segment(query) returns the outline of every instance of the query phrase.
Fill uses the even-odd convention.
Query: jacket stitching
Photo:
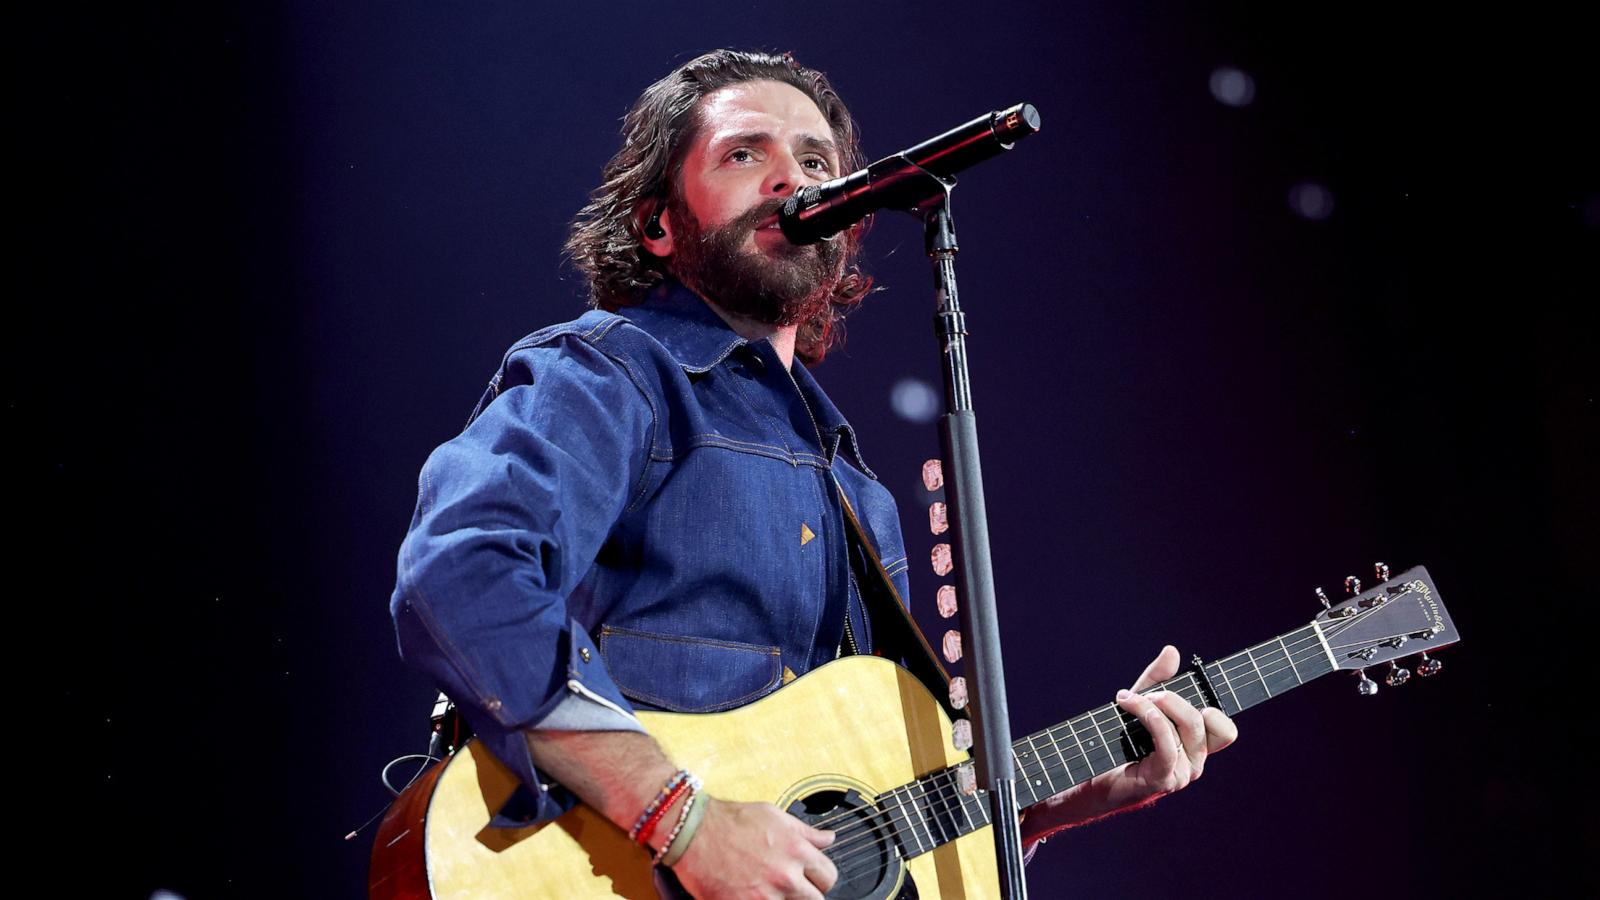
[[[811,461],[823,468],[829,467],[827,458],[805,451],[792,451],[782,447],[737,439],[714,433],[702,432],[691,436],[696,439],[701,439],[724,446],[729,449],[741,449],[746,448],[770,450],[780,454],[780,458],[792,461]]]
[[[612,677],[620,690],[648,703],[671,710],[687,712],[709,712],[736,707],[767,692],[781,680],[780,648],[703,638],[655,633],[602,625],[599,646],[603,657],[609,637],[616,635],[689,645],[703,645],[763,655],[771,657],[773,673],[764,684],[752,691],[735,699],[697,706],[671,702],[667,699],[636,688],[624,688],[613,672]]]
[[[626,321],[618,316],[613,316],[598,323],[581,337],[583,341],[622,369],[629,380],[645,401],[651,412],[650,443],[645,462],[632,491],[632,498],[624,508],[624,513],[631,512],[646,495],[650,477],[649,462],[657,456],[660,415],[653,398],[643,385],[642,380],[628,359],[599,345],[612,328]],[[595,335],[603,329],[603,333]]]
[[[750,399],[738,377],[728,377],[727,381],[733,386],[733,391],[751,414],[769,423],[772,427],[773,434],[781,438],[785,430],[782,423],[774,416],[758,409]],[[781,449],[792,457],[798,452],[785,441]]]

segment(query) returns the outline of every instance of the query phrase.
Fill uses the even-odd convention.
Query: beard
[[[682,202],[672,201],[668,206],[677,228],[670,265],[673,276],[729,313],[772,325],[785,326],[805,322],[828,310],[830,299],[842,276],[843,241],[823,242],[802,246],[785,243],[770,250],[758,249],[748,254],[743,247],[758,224],[776,214],[784,205],[781,197],[752,208],[725,224],[706,230]]]

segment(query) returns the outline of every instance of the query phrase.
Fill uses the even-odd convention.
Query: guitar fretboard
[[[1113,702],[1013,743],[1018,804],[1024,809],[1095,776],[1152,753],[1152,738],[1140,722]],[[1309,625],[1153,686],[1145,692],[1174,691],[1197,708],[1212,706],[1231,716],[1335,670],[1325,645],[1314,625]],[[950,767],[879,795],[875,815],[903,859],[915,856],[990,824],[989,801],[984,791],[962,791],[957,767]]]

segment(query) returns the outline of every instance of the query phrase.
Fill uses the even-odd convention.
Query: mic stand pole
[[[941,348],[947,411],[938,421],[944,458],[943,470],[968,665],[970,708],[974,727],[974,754],[980,795],[986,790],[995,843],[1001,898],[1025,900],[1027,894],[1024,874],[1013,756],[977,437],[965,347],[966,327],[958,297],[954,261],[958,249],[950,207],[950,194],[957,181],[952,177],[941,177],[923,169],[917,179],[930,181],[928,199],[909,210],[924,219],[926,251],[934,263],[937,307],[934,326]]]

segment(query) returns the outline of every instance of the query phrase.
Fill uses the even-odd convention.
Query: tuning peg
[[[1362,585],[1360,579],[1353,575],[1346,577],[1344,584],[1347,593],[1352,596],[1360,593]]]
[[[932,492],[940,490],[943,486],[942,462],[938,459],[928,459],[922,466],[922,480],[926,490]]]
[[[1429,677],[1438,673],[1442,667],[1442,663],[1436,659],[1430,658],[1426,652],[1420,653],[1420,659],[1416,667],[1417,674],[1424,677]]]
[[[1390,567],[1386,564],[1382,562],[1376,562],[1374,566],[1376,581],[1383,582],[1390,580]]]
[[[1333,617],[1344,617],[1351,616],[1356,614],[1356,610],[1347,606],[1335,610],[1330,600],[1322,588],[1319,587],[1315,589],[1316,595],[1326,609],[1330,610]]]
[[[929,520],[930,530],[933,535],[940,535],[949,529],[946,503],[940,502],[935,502],[929,505]]]
[[[1378,687],[1377,683],[1368,678],[1364,668],[1354,670],[1359,678],[1358,691],[1361,696],[1374,696],[1378,691]]]
[[[1391,687],[1397,687],[1405,683],[1409,680],[1411,674],[1409,670],[1399,666],[1393,661],[1389,661],[1389,671],[1385,678],[1385,683]]]

